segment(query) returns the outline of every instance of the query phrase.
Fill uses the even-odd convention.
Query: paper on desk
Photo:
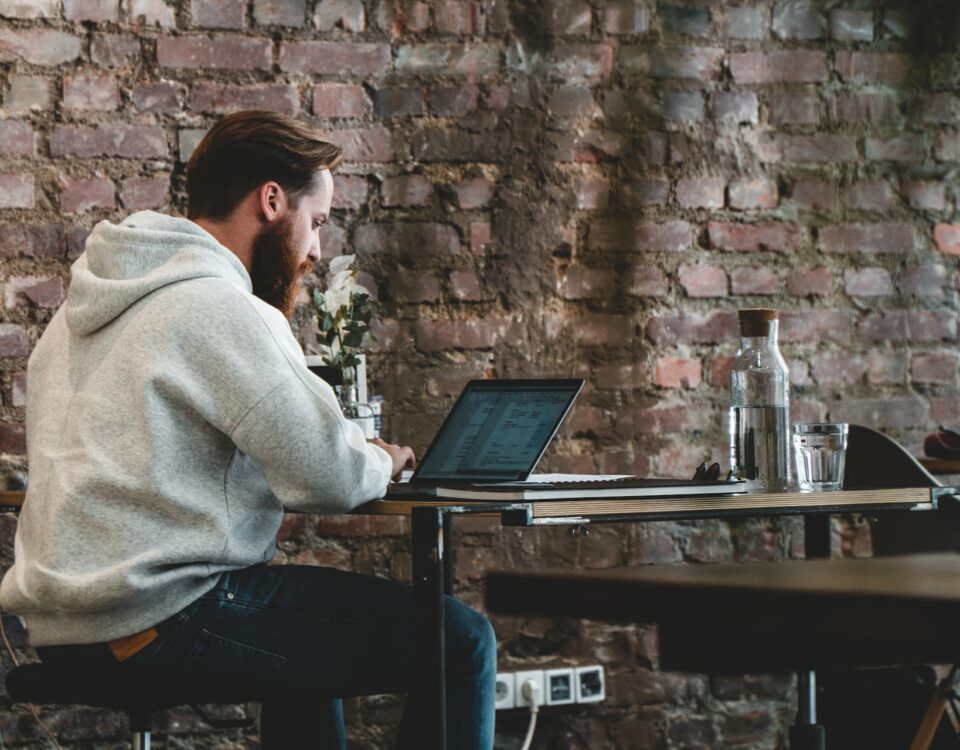
[[[602,481],[626,478],[633,475],[616,475],[582,474],[547,473],[541,474],[531,474],[526,481],[533,482],[548,482],[552,483]]]

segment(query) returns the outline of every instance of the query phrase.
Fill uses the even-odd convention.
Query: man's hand
[[[369,442],[377,446],[387,452],[392,461],[392,480],[399,481],[401,477],[402,471],[406,468],[412,469],[416,467],[416,459],[412,449],[408,446],[400,446],[387,443],[379,438],[372,438]]]

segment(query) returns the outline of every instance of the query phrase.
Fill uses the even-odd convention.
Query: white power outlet
[[[539,686],[540,704],[544,702],[543,697],[545,692],[544,681],[544,670],[531,670],[529,671],[520,671],[515,673],[515,704],[517,708],[533,705],[524,694],[523,686],[526,682],[531,679],[535,680]]]
[[[576,699],[578,703],[586,703],[599,702],[605,700],[605,687],[603,666],[598,665],[577,667],[575,672],[576,692]]]
[[[545,670],[545,702],[547,706],[572,704],[576,702],[575,670],[570,667]]]
[[[497,673],[496,677],[495,698],[495,707],[497,710],[514,708],[516,704],[515,673]]]

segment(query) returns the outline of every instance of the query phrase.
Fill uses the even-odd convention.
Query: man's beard
[[[280,310],[288,319],[292,318],[298,292],[300,279],[312,268],[312,262],[308,259],[298,265],[297,260],[297,251],[291,240],[291,222],[286,218],[264,228],[253,242],[251,277],[253,294]]]

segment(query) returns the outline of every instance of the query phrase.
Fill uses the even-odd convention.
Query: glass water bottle
[[[338,390],[342,412],[346,418],[360,426],[366,439],[371,439],[375,437],[375,413],[373,408],[367,403],[359,401],[358,394],[358,387],[352,384],[343,386]]]
[[[791,483],[789,417],[789,381],[787,368],[778,346],[778,311],[774,309],[748,309],[739,311],[740,345],[730,376],[731,398],[729,414],[730,466],[735,477],[747,480],[749,492],[779,492],[788,490]]]

